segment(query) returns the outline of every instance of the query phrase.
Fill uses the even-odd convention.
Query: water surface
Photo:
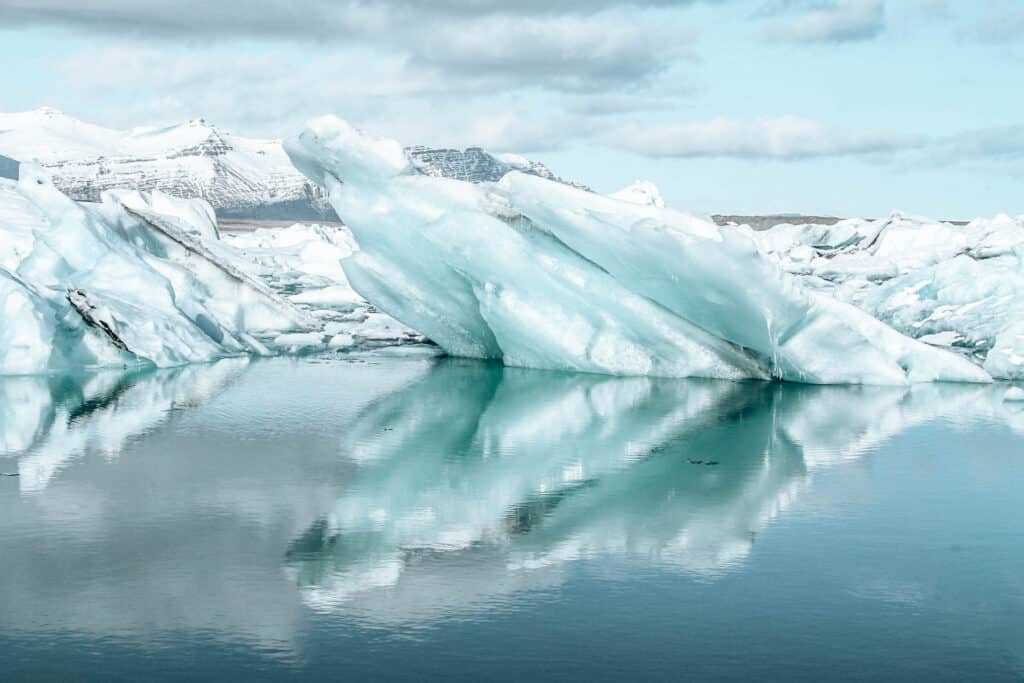
[[[371,357],[348,360],[231,361],[170,371],[0,380],[0,473],[0,510],[0,642],[5,677],[96,680],[280,678],[506,680],[663,680],[836,679],[1019,680],[1024,677],[1024,406],[1003,402],[1004,386],[922,385],[911,389],[826,387],[605,377],[507,369],[482,363]]]

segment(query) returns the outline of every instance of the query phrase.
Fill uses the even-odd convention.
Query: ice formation
[[[37,167],[22,164],[19,182],[0,181],[0,374],[28,374],[92,366],[141,365],[171,366],[228,356],[268,352],[261,339],[283,331],[305,329],[315,325],[305,313],[217,255],[207,244],[217,231],[206,202],[178,200],[159,194],[105,192],[101,205],[80,205],[60,193]]]
[[[356,247],[346,228],[305,225],[220,235],[213,209],[206,201],[179,199],[159,191],[111,190],[104,193],[100,204],[82,204],[65,197],[38,166],[23,165],[20,181],[0,180],[0,375],[41,373],[91,367],[135,365],[167,367],[231,356],[345,351],[424,341],[421,335],[377,311],[351,289],[338,262]]]
[[[947,347],[975,360],[992,376],[1003,379],[1024,379],[1024,217],[998,216],[990,220],[978,219],[963,226],[894,214],[880,221],[846,220],[832,226],[808,225],[780,225],[770,230],[748,232],[760,249],[805,286],[852,304],[904,334],[936,346]]]
[[[804,285],[761,252],[747,229],[716,226],[710,221],[670,209],[621,201],[514,171],[495,183],[473,184],[421,175],[410,165],[399,142],[367,136],[335,117],[315,119],[301,135],[286,142],[286,149],[299,170],[328,191],[330,201],[349,227],[360,249],[343,261],[350,285],[378,308],[429,337],[452,355],[502,360],[506,365],[627,375],[689,376],[736,379],[777,377],[799,382],[899,384],[934,380],[988,382],[992,376],[963,356],[913,340],[851,304]]]
[[[424,342],[422,335],[374,309],[351,288],[340,262],[357,248],[350,232],[343,226],[328,226],[297,224],[287,228],[265,228],[241,232],[225,232],[222,241],[215,244],[221,257],[263,282],[309,314],[317,322],[313,329],[277,335],[272,342],[278,351],[292,353],[313,353],[323,351],[360,350]]]
[[[154,191],[109,190],[95,206],[76,203],[60,193],[38,167],[23,164],[19,181],[0,180],[0,374],[27,374],[90,366],[145,365],[171,366],[235,355],[332,352],[432,341],[450,355],[501,360],[505,365],[609,374],[879,384],[1024,378],[1024,217],[1001,216],[960,226],[894,215],[882,221],[844,220],[834,225],[783,225],[767,230],[728,226],[664,207],[656,187],[644,180],[608,197],[518,169],[519,158],[502,157],[505,173],[498,182],[465,182],[425,172],[398,142],[368,137],[336,118],[321,118],[286,147],[297,168],[325,190],[347,226],[303,226],[220,235],[211,205]]]

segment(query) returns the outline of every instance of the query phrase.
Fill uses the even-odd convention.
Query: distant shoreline
[[[715,214],[710,217],[719,226],[734,224],[741,225],[745,224],[758,231],[766,230],[781,224],[798,224],[833,225],[845,219],[831,216],[747,215],[727,215]],[[218,228],[223,231],[232,232],[250,232],[259,229],[277,229],[286,228],[297,223],[307,225],[317,224],[329,227],[343,227],[345,223],[334,221],[242,219],[233,218],[218,220]],[[942,221],[943,222],[960,226],[967,225],[969,221],[952,221]]]

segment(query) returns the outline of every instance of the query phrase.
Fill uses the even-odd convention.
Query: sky
[[[49,105],[91,123],[120,128],[171,124],[199,117],[244,136],[289,137],[312,116],[333,113],[374,134],[432,146],[480,145],[496,152],[517,152],[546,163],[557,173],[609,193],[637,179],[653,180],[671,206],[706,213],[795,213],[875,217],[897,210],[945,219],[1024,213],[1024,0],[504,0],[381,0],[377,2],[263,0],[224,4],[202,0],[0,0],[0,111],[23,111]]]

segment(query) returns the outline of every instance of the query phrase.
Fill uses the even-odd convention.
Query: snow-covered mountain
[[[165,128],[143,128],[121,131],[81,122],[57,110],[45,108],[24,113],[0,114],[0,153],[24,161],[34,160],[41,164],[60,190],[77,200],[96,201],[105,189],[124,188],[148,191],[156,189],[178,197],[201,198],[209,202],[221,217],[320,219],[335,217],[321,190],[294,170],[279,141],[251,139],[234,135],[200,120]]]
[[[514,170],[588,190],[585,185],[560,178],[543,164],[516,154],[492,154],[479,147],[469,147],[463,150],[443,148],[438,149],[421,146],[405,147],[406,155],[413,167],[428,176],[452,178],[475,183],[484,182],[496,182],[509,172]]]
[[[278,140],[244,138],[201,120],[164,128],[138,128],[122,131],[85,123],[49,107],[27,112],[0,115],[0,154],[13,159],[8,163],[0,156],[0,174],[12,178],[18,166],[14,159],[39,162],[61,191],[80,201],[98,201],[101,193],[109,189],[158,190],[180,198],[201,198],[212,204],[219,218],[303,220],[338,220],[323,191],[295,169]],[[455,178],[472,182],[495,181],[513,169],[565,183],[542,164],[517,155],[493,155],[475,146],[464,150],[411,147],[405,150],[411,165],[424,175]]]

